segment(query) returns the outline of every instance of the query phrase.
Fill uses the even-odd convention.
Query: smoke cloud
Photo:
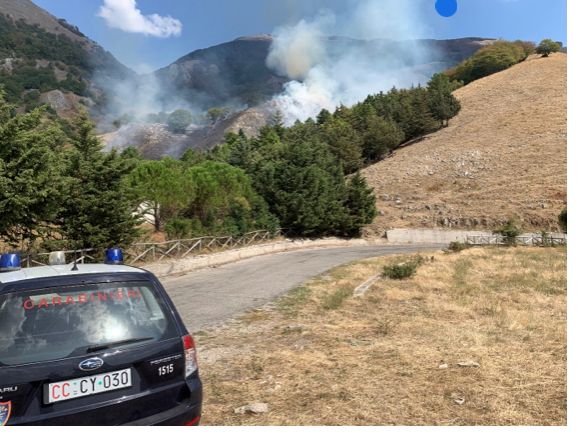
[[[324,36],[323,31],[335,22],[335,17],[330,12],[322,12],[317,18],[310,22],[302,20],[294,27],[286,27],[279,29],[277,38],[274,39],[267,60],[267,66],[273,69],[278,73],[295,80],[304,80],[313,67],[324,61],[326,57],[325,47],[323,45],[315,42],[321,40]]]
[[[303,20],[292,26],[284,26],[276,30],[267,60],[267,66],[292,80],[285,85],[284,93],[274,98],[273,104],[283,113],[286,123],[290,125],[297,119],[303,120],[316,116],[322,108],[332,111],[340,104],[351,105],[363,100],[370,94],[390,90],[393,86],[401,88],[428,82],[429,72],[421,69],[429,57],[424,45],[416,41],[425,30],[419,14],[424,0],[365,0],[358,2],[353,2],[348,14],[337,16],[330,12],[322,12],[314,19],[309,21]],[[339,38],[327,37],[334,32],[353,37]]]
[[[104,4],[101,7],[98,13],[99,17],[104,18],[108,26],[131,33],[140,33],[146,35],[164,38],[180,35],[182,30],[182,23],[178,20],[169,16],[163,17],[158,14],[144,15],[138,8],[135,0],[104,0]]]

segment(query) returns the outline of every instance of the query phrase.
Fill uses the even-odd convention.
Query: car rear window
[[[40,362],[84,355],[88,353],[88,348],[116,342],[137,339],[145,339],[129,346],[134,346],[178,336],[178,330],[165,305],[151,284],[147,282],[117,282],[16,292],[0,295],[0,365],[16,365]]]

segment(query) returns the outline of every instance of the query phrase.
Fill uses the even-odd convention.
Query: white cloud
[[[98,13],[99,17],[104,18],[108,26],[131,33],[139,33],[152,36],[166,38],[172,36],[180,36],[182,28],[182,23],[178,20],[169,16],[162,17],[158,14],[144,15],[138,8],[135,0],[104,0],[104,4],[101,7]]]

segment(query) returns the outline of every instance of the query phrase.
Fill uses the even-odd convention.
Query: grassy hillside
[[[200,372],[206,388],[204,425],[566,425],[566,253],[564,248],[478,248],[455,254],[428,253],[433,256],[408,280],[381,279],[362,296],[353,298],[353,290],[372,276],[381,273],[383,266],[405,260],[406,256],[391,256],[374,259],[335,269],[288,294],[273,307],[257,310],[218,331],[198,332]],[[254,402],[268,403],[268,413],[239,415],[233,409]]]
[[[427,136],[423,140],[398,150],[390,157],[364,170],[364,174],[377,193],[379,214],[371,230],[377,234],[389,228],[430,226],[469,227],[494,227],[510,218],[517,218],[526,230],[556,229],[558,215],[566,203],[567,139],[567,54],[556,54],[548,58],[532,56],[526,61],[501,72],[474,82],[454,92],[462,105],[462,111],[450,123],[449,127]]]

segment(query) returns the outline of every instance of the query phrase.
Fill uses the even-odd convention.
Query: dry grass
[[[199,336],[201,373],[205,384],[204,425],[566,425],[566,253],[564,248],[469,249],[457,254],[431,253],[412,279],[402,281],[380,280],[362,297],[354,297],[346,292],[381,271],[384,265],[409,259],[403,256],[393,256],[370,260],[336,269],[298,289],[270,307],[252,312],[233,325]],[[269,403],[269,413],[256,415],[235,415],[232,409],[253,402]],[[480,364],[479,368],[459,368],[457,362],[472,360]],[[465,399],[464,404],[458,405],[455,399]],[[449,364],[447,369],[438,368],[443,363]]]
[[[567,178],[567,55],[559,53],[549,58],[534,57],[507,70],[474,82],[456,91],[456,95],[462,102],[462,112],[451,121],[449,127],[429,136],[424,140],[398,151],[391,157],[364,170],[364,174],[378,196],[378,208],[385,214],[378,217],[369,230],[376,235],[389,228],[447,225],[459,227],[493,227],[510,218],[517,216],[527,230],[557,230],[557,217],[566,202]]]

